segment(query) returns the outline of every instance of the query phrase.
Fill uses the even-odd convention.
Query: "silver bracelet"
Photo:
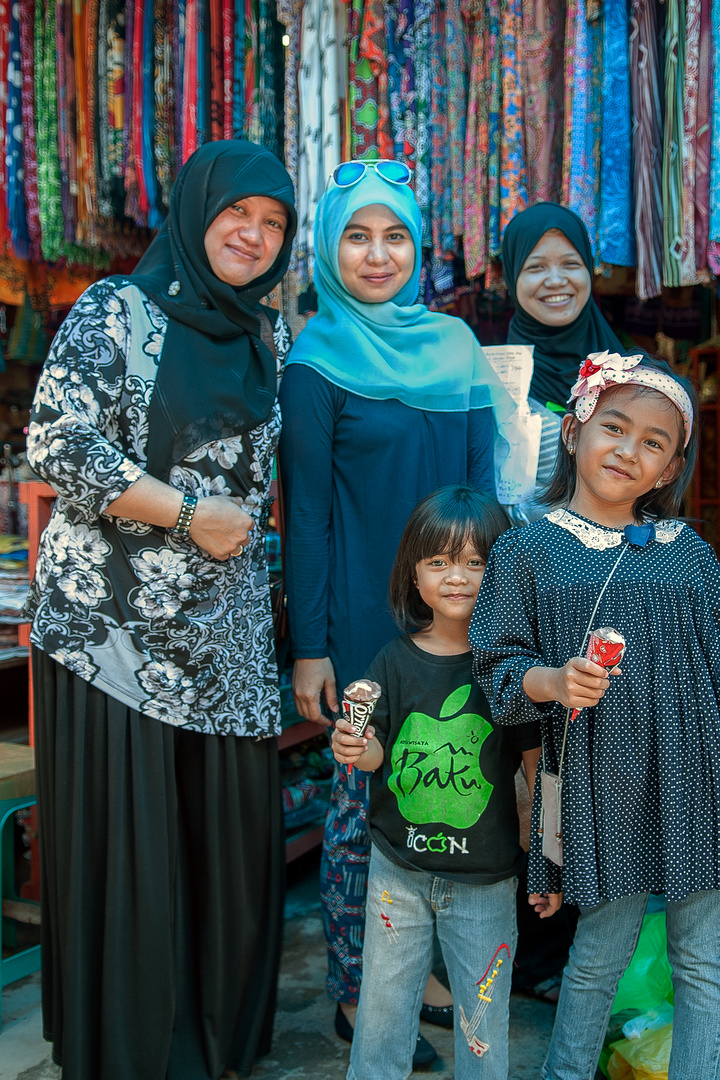
[[[197,504],[198,500],[195,496],[184,495],[183,501],[177,521],[170,531],[177,535],[184,536],[189,535],[190,527]]]

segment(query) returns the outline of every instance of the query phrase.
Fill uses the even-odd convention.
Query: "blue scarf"
[[[410,187],[390,184],[370,169],[358,184],[341,190],[332,182],[319,202],[315,225],[315,285],[319,299],[318,312],[297,337],[287,363],[302,363],[318,371],[330,382],[360,396],[378,400],[397,399],[411,407],[428,411],[459,412],[472,408],[495,407],[502,421],[514,410],[514,404],[486,359],[473,332],[461,319],[430,311],[422,304],[416,303],[421,269],[421,214]],[[390,302],[365,303],[352,296],[341,279],[338,258],[339,244],[346,225],[356,211],[373,203],[387,206],[410,231],[416,254],[413,275]]]

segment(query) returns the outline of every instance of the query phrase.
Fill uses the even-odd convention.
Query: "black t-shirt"
[[[384,765],[371,780],[368,830],[372,840],[389,859],[402,866],[468,882],[489,885],[515,875],[523,868],[525,855],[519,843],[514,777],[520,763],[521,752],[540,746],[539,727],[535,722],[503,728],[494,726],[487,698],[472,676],[472,652],[448,656],[430,654],[416,646],[409,635],[395,639],[377,655],[366,674],[383,688],[371,722],[385,751]]]

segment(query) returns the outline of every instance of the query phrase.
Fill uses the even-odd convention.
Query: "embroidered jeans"
[[[363,981],[347,1080],[404,1080],[411,1075],[424,988],[432,968],[434,931],[438,933],[455,1007],[455,1080],[507,1080],[509,1008],[512,962],[516,944],[515,907],[516,878],[510,878],[489,886],[460,883],[398,866],[373,846],[370,863],[363,965]],[[476,1030],[476,1039],[490,1046],[481,1057],[473,1050],[461,1028],[461,1007],[469,1021],[477,1009],[482,1016]],[[485,995],[491,1002],[480,1000],[478,984],[500,945],[506,944],[511,955],[501,951],[502,965],[492,967],[498,973]]]

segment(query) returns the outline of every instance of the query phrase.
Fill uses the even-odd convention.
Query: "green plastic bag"
[[[664,910],[645,915],[634,957],[620,980],[614,1001],[607,1035],[598,1066],[605,1076],[610,1076],[609,1061],[621,1033],[620,1029],[627,1020],[656,1008],[666,1001],[673,1004],[674,997],[671,976],[671,967],[667,958],[667,941],[665,915]],[[633,1068],[622,1059],[615,1061],[615,1080],[634,1080]],[[640,1040],[630,1040],[634,1043]]]
[[[666,1001],[673,1003],[672,971],[667,955],[667,941],[665,915],[663,911],[647,914],[644,918],[639,940],[632,960],[620,981],[612,1009],[612,1014],[632,1008],[639,1013],[644,1013]]]

